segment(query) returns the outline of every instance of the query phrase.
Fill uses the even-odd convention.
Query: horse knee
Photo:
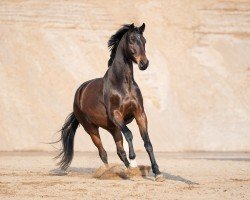
[[[145,142],[144,146],[147,152],[153,152],[153,147],[151,143],[147,141],[148,142]]]
[[[125,137],[125,138],[128,142],[132,142],[133,139],[133,135],[131,131],[125,126],[123,126],[121,130],[123,133]]]
[[[131,131],[129,131],[125,132],[124,136],[125,135],[127,140],[131,142],[132,142],[133,138],[133,133],[132,135]]]

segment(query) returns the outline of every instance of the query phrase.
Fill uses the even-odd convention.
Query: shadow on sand
[[[179,181],[185,183],[189,185],[199,185],[199,183],[195,182],[192,181],[184,178],[180,176],[173,175],[168,173],[163,172],[164,177],[168,180]]]
[[[70,167],[65,171],[66,170],[62,170],[59,168],[53,169],[49,171],[49,174],[55,176],[64,176],[70,174],[87,175],[89,176],[93,174],[96,169],[94,168],[82,168],[74,167]]]

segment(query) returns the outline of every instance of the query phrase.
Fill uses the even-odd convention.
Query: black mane
[[[108,47],[109,47],[111,52],[109,61],[108,62],[108,66],[111,66],[113,62],[116,52],[118,45],[120,41],[123,36],[129,29],[129,26],[131,25],[126,24],[122,26],[115,34],[111,36],[108,42]]]

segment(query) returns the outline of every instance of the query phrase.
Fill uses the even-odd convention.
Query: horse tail
[[[68,168],[72,161],[74,153],[74,138],[76,130],[78,127],[79,123],[75,116],[73,112],[67,117],[67,118],[61,130],[60,129],[61,135],[60,141],[62,142],[62,147],[61,152],[54,158],[56,159],[61,158],[60,162],[58,162],[58,166],[59,165],[61,169],[65,170]]]

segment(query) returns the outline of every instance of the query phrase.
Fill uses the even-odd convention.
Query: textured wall
[[[250,151],[250,133],[250,1],[221,1],[217,0],[197,1],[193,0],[177,1],[124,1],[29,1],[1,1],[0,3],[0,119],[0,150],[54,150],[51,146],[42,143],[58,139],[59,134],[53,134],[60,128],[65,118],[72,110],[73,95],[78,86],[83,82],[90,79],[103,76],[107,68],[107,62],[109,55],[106,43],[109,37],[119,28],[121,24],[133,22],[137,25],[146,22],[147,55],[150,61],[150,65],[148,69],[142,72],[134,65],[135,77],[142,91],[148,116],[150,134],[155,151],[191,151],[196,150],[229,151]],[[82,128],[79,128],[76,138],[76,150],[95,150],[94,146]],[[112,137],[107,132],[102,131],[101,135],[106,150],[116,150]],[[130,126],[134,134],[134,143],[137,150],[143,149],[143,145],[136,126],[133,122]]]

